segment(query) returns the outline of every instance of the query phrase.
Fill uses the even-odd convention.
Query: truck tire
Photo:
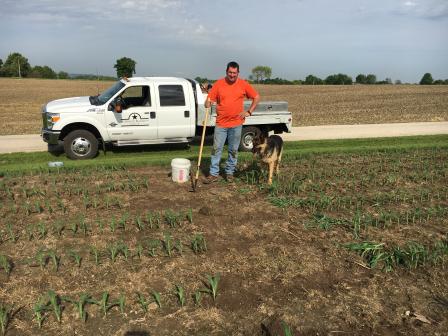
[[[83,160],[90,159],[96,156],[98,152],[98,139],[90,132],[86,130],[74,130],[67,135],[64,139],[64,150],[66,154],[70,159],[77,160]]]
[[[261,131],[258,127],[252,126],[243,126],[240,143],[239,150],[245,152],[249,152],[251,151],[253,146],[252,144],[253,138],[261,133]]]

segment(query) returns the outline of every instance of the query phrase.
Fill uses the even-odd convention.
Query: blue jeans
[[[224,146],[227,138],[228,146],[228,158],[226,163],[225,170],[226,175],[233,175],[236,167],[237,162],[238,148],[240,143],[241,137],[242,125],[234,127],[222,128],[215,125],[214,136],[214,140],[212,153],[211,158],[210,175],[217,176],[219,175],[219,166]]]

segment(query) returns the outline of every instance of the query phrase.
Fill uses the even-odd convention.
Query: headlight
[[[48,111],[46,115],[47,121],[47,127],[48,129],[52,129],[53,125],[58,121],[60,120],[60,114],[58,113],[48,113]]]

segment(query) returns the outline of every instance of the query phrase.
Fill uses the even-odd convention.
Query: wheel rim
[[[247,134],[246,132],[243,138],[243,145],[245,148],[252,149],[253,145],[253,140],[255,136],[255,133],[253,132],[248,132]]]
[[[91,144],[89,140],[83,137],[79,137],[74,139],[71,143],[71,148],[72,152],[79,156],[84,156],[88,155],[91,151]]]

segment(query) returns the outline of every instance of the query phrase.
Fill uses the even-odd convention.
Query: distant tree
[[[444,85],[448,85],[448,79],[445,79],[444,81]]]
[[[377,79],[376,76],[377,75],[372,74],[368,74],[366,77],[366,84],[376,84]]]
[[[252,69],[252,73],[258,84],[261,80],[262,82],[264,79],[268,79],[271,77],[272,73],[272,69],[268,66],[262,66],[260,65],[255,67]]]
[[[367,80],[367,79],[366,75],[363,74],[359,74],[356,78],[356,80],[355,78],[356,83],[361,84],[366,84]]]
[[[307,85],[321,85],[323,84],[323,80],[311,74],[305,78],[304,84]]]
[[[436,80],[431,84],[436,85],[444,85],[445,83],[445,81],[440,79]]]
[[[29,77],[39,78],[54,79],[57,77],[55,72],[48,66],[34,66],[29,74]]]
[[[429,73],[425,73],[420,81],[419,85],[429,85],[433,84],[433,78],[431,74]]]
[[[402,83],[402,81],[398,79],[396,80],[395,81],[395,85],[401,85]]]
[[[5,76],[12,77],[27,77],[29,72],[31,71],[31,67],[27,59],[19,53],[15,52],[10,54],[5,62],[2,67],[2,71]]]
[[[336,74],[328,76],[325,80],[325,84],[336,85],[351,85],[352,83],[353,82],[351,77],[345,74],[344,74],[338,73],[340,74]]]
[[[67,72],[61,71],[59,73],[58,71],[57,78],[60,79],[67,79],[69,78],[69,74]]]
[[[118,58],[114,67],[116,69],[117,75],[118,78],[125,77],[132,77],[132,75],[136,72],[135,70],[136,62],[130,58],[124,57],[123,57],[119,59]]]

